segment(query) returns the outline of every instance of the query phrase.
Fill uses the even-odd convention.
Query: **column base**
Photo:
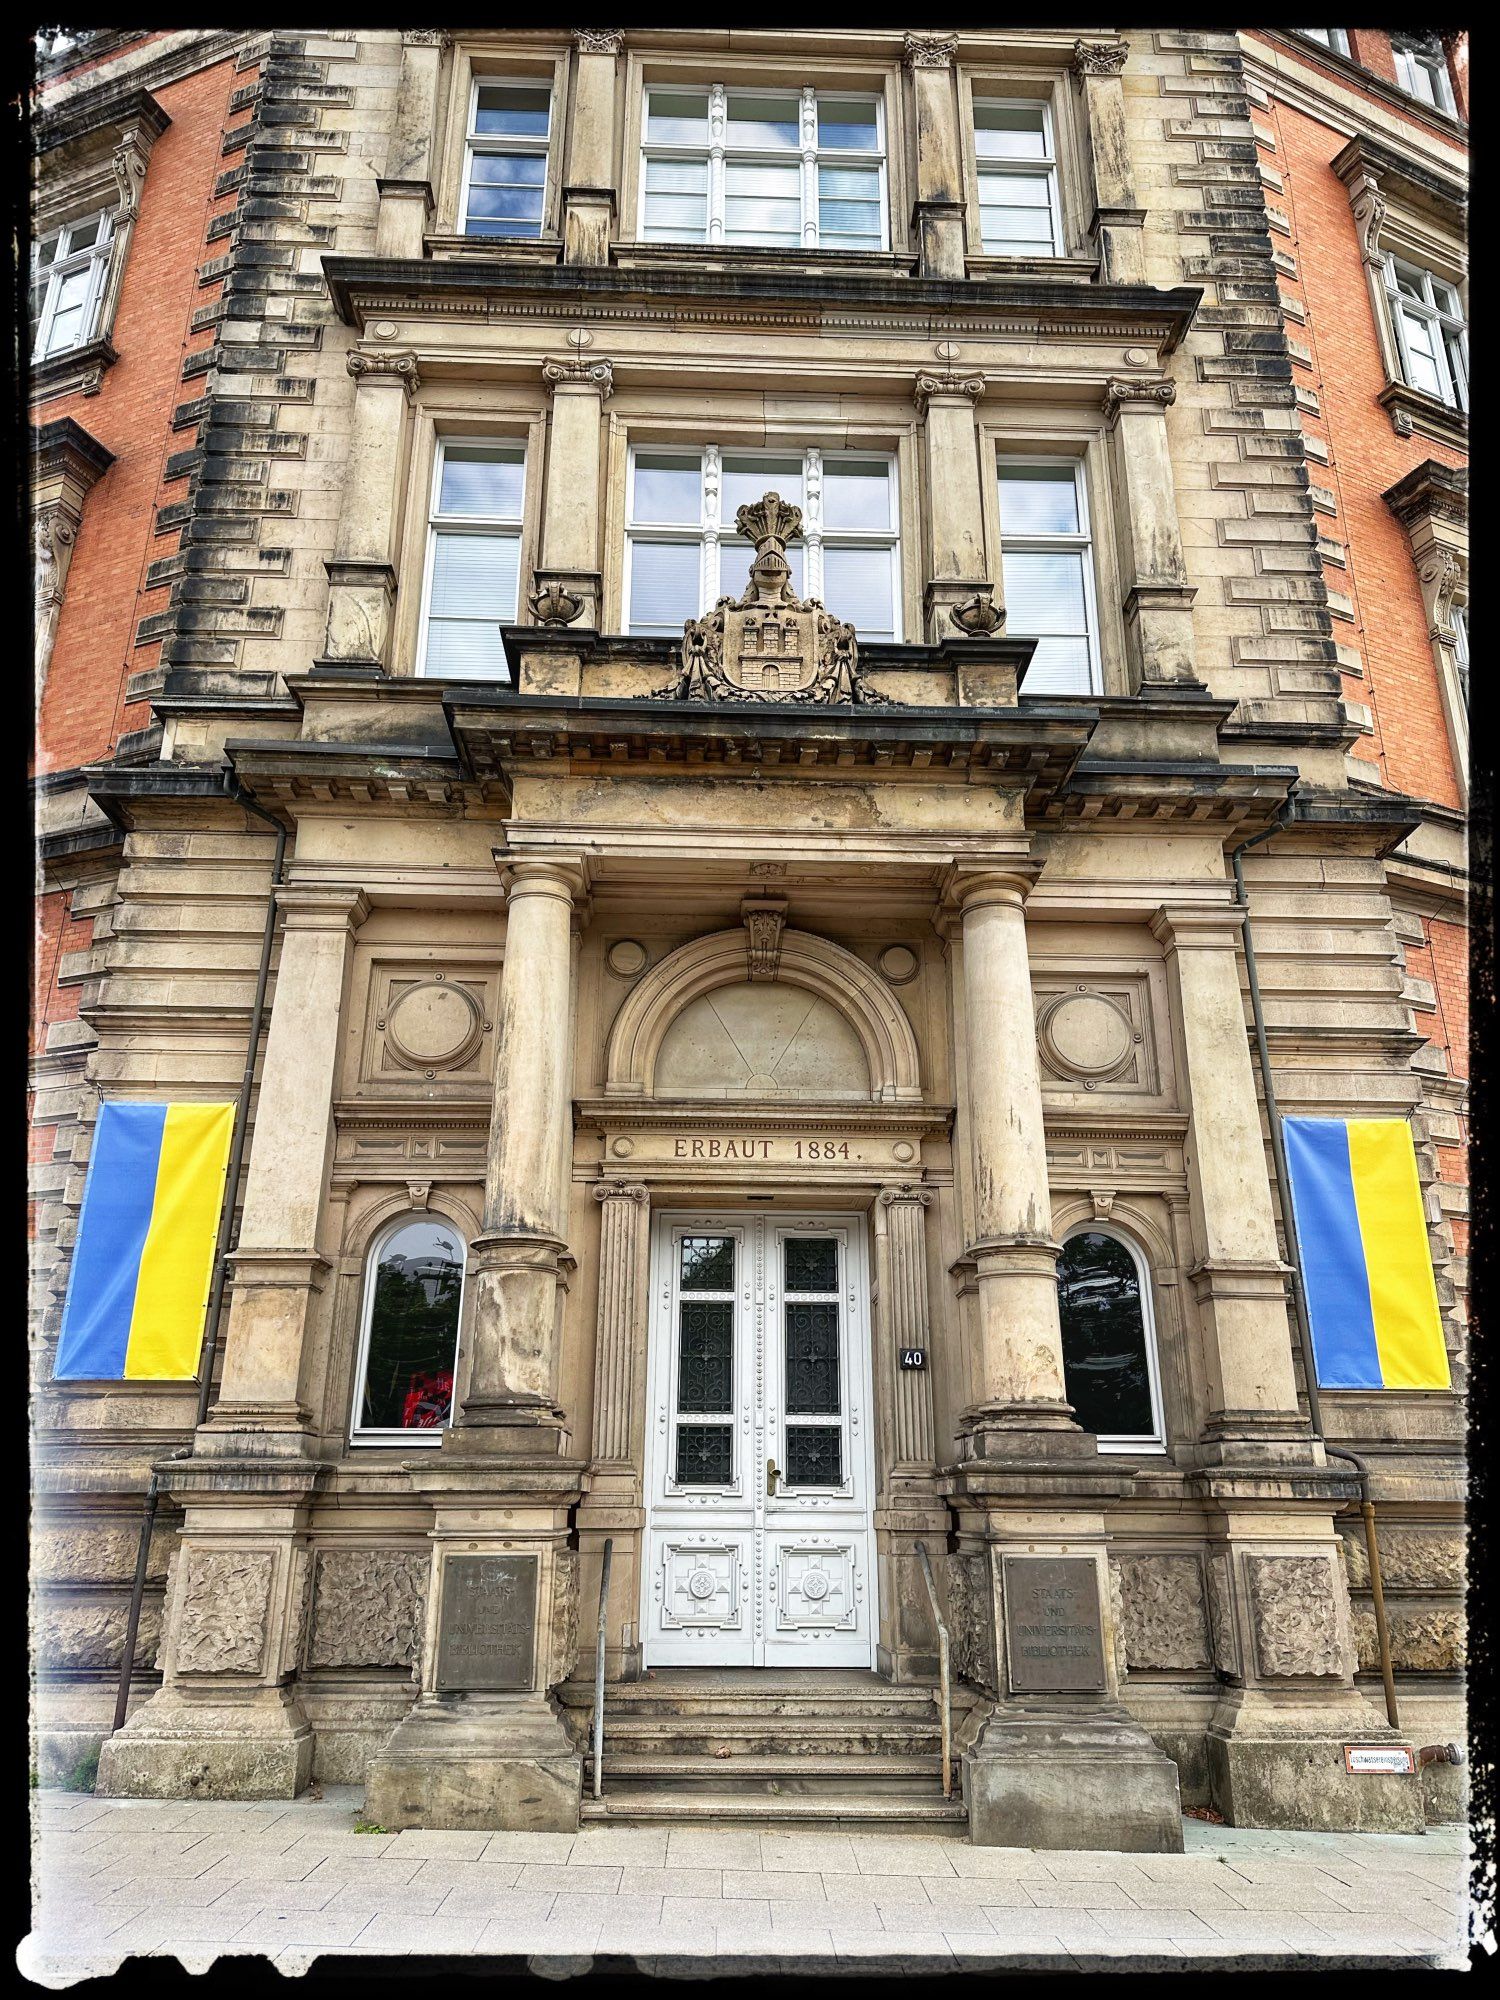
[[[1120,1708],[1026,1710],[1007,1704],[997,1709],[962,1762],[973,1844],[1045,1849],[1175,1853],[1184,1850],[1177,1768]]]
[[[424,1697],[409,1713],[368,1767],[365,1816],[391,1831],[409,1829],[572,1831],[578,1829],[583,1761],[545,1695],[470,1695]]]
[[[1343,1751],[1348,1743],[1412,1749],[1412,1738],[1389,1728],[1358,1694],[1349,1689],[1343,1696],[1289,1705],[1239,1690],[1222,1701],[1206,1734],[1206,1746],[1213,1803],[1228,1823],[1240,1827],[1348,1832],[1419,1833],[1426,1831],[1423,1791],[1420,1775],[1350,1774]]]
[[[179,1692],[159,1690],[101,1747],[95,1793],[102,1796],[160,1798],[293,1799],[306,1787],[311,1775],[314,1747],[312,1729],[296,1699],[285,1688],[261,1689],[241,1699],[221,1695],[204,1702],[184,1700]]]

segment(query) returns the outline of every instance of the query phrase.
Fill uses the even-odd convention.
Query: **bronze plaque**
[[[436,1691],[521,1691],[533,1688],[539,1559],[531,1554],[451,1555],[444,1564],[439,1617]]]
[[[1090,1558],[1003,1557],[1002,1590],[1010,1692],[1101,1692],[1107,1688],[1097,1566]]]

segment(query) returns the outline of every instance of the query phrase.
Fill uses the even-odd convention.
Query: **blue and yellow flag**
[[[86,1181],[53,1377],[66,1380],[191,1379],[197,1371],[234,1114],[233,1104],[110,1102],[101,1104]]]
[[[1408,1124],[1401,1120],[1290,1117],[1283,1124],[1292,1199],[1300,1246],[1318,1385],[1333,1389],[1447,1389],[1450,1381],[1413,1144]]]

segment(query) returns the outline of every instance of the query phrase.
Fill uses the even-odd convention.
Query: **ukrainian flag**
[[[108,1102],[101,1105],[91,1153],[53,1377],[62,1380],[191,1380],[197,1371],[234,1114],[233,1104]]]
[[[1450,1381],[1412,1138],[1404,1120],[1295,1118],[1283,1122],[1292,1201],[1300,1247],[1318,1385],[1333,1389],[1447,1389]]]

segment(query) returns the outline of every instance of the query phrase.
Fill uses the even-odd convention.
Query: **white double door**
[[[643,1577],[642,1633],[645,1665],[871,1667],[876,1627],[869,1322],[864,1223],[860,1216],[659,1214],[653,1233],[647,1468],[647,1556]]]

